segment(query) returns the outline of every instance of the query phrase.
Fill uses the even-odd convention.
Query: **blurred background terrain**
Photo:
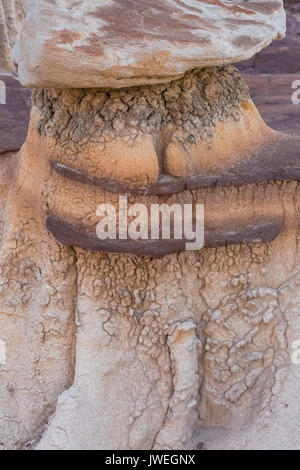
[[[250,94],[266,123],[271,127],[284,133],[291,133],[300,135],[300,104],[296,105],[292,103],[292,94],[296,91],[291,87],[295,81],[300,79],[300,1],[290,0],[284,0],[285,8],[287,12],[287,31],[285,39],[279,41],[275,41],[268,47],[264,49],[250,60],[238,64],[238,67],[245,77],[250,88]]]

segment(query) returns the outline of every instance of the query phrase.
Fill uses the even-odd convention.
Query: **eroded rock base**
[[[257,144],[246,136],[247,121],[261,131],[262,143],[274,137],[273,133],[263,124],[235,70],[223,67],[217,75],[215,69],[190,73],[181,83],[157,88],[158,105],[149,104],[143,90],[132,91],[132,107],[122,99],[130,96],[130,89],[118,91],[114,99],[107,91],[45,90],[36,93],[27,140],[18,155],[1,160],[1,208],[2,214],[0,262],[0,339],[5,346],[5,356],[0,365],[0,440],[2,448],[75,449],[195,449],[207,438],[210,427],[225,427],[229,430],[261,420],[280,420],[274,404],[281,401],[281,386],[294,370],[291,362],[293,341],[300,338],[299,301],[299,215],[300,195],[297,181],[264,181],[247,185],[190,189],[174,194],[135,194],[129,202],[158,203],[204,202],[206,209],[206,227],[238,227],[247,221],[268,220],[279,222],[277,237],[272,241],[227,245],[155,257],[96,252],[61,243],[47,230],[46,220],[52,213],[71,224],[80,223],[91,232],[97,223],[96,210],[101,201],[116,204],[119,195],[99,186],[67,178],[53,169],[52,161],[77,167],[86,174],[113,179],[137,188],[158,177],[170,155],[166,149],[158,153],[156,128],[167,125],[169,115],[177,137],[177,123],[184,135],[194,133],[197,162],[206,154],[201,152],[203,125],[184,128],[194,109],[213,118],[220,102],[241,114],[238,120],[222,114],[219,126],[237,125],[244,129],[243,152],[232,153],[237,162]],[[135,116],[149,108],[158,124],[125,145],[125,134],[115,128],[115,119],[126,123],[131,107]],[[141,164],[139,172],[131,174],[132,156],[143,155],[144,137],[147,141],[149,155],[157,160],[157,172],[151,173],[153,165]],[[105,173],[105,158],[112,158],[112,145],[123,152],[116,154],[115,167]],[[215,128],[211,138],[205,137],[202,145],[214,145],[223,132]],[[167,146],[174,144],[181,151],[188,144],[172,137]],[[220,152],[210,154],[212,165],[221,167]],[[127,173],[117,174],[118,158],[123,158]],[[102,92],[109,105],[105,111],[105,103],[94,105],[91,101],[101,99]],[[236,105],[231,100],[235,82],[239,95]],[[112,135],[111,141],[100,141],[106,128]],[[297,423],[293,422],[291,432],[300,433]],[[181,106],[186,119],[175,115]],[[192,105],[200,97],[204,98],[199,105]],[[149,97],[156,99],[152,87]],[[170,97],[161,97],[169,89]],[[208,81],[202,94],[205,76]],[[178,94],[172,95],[178,84]],[[224,88],[218,86],[224,79]]]
[[[160,174],[167,174],[179,178],[192,176],[228,168],[234,163],[240,161],[273,137],[271,130],[264,124],[250,99],[247,86],[238,71],[232,66],[212,67],[187,73],[183,78],[166,85],[135,87],[119,90],[97,89],[74,89],[68,90],[46,89],[37,89],[33,94],[33,102],[41,114],[37,125],[41,136],[45,136],[53,146],[53,159],[58,163],[74,167],[94,177],[116,180],[131,187],[141,187],[155,182]]]

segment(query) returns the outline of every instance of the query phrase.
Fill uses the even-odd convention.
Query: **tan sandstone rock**
[[[298,402],[281,387],[299,382],[291,363],[294,341],[300,338],[299,313],[299,183],[300,176],[299,139],[278,133],[266,127],[250,98],[246,84],[234,66],[223,64],[252,54],[284,31],[282,3],[198,1],[170,2],[102,2],[96,17],[88,2],[67,2],[56,0],[56,15],[51,2],[30,3],[22,36],[24,46],[37,37],[35,52],[26,47],[19,56],[22,82],[35,86],[28,137],[19,154],[1,160],[2,241],[0,253],[0,338],[3,352],[0,367],[0,440],[4,448],[75,449],[197,449],[205,439],[212,447],[229,447],[234,438],[236,447],[261,446],[262,436],[252,433],[248,446],[246,434],[235,432],[238,427],[263,429],[264,425],[277,429],[272,440],[282,447],[281,433],[294,433],[289,445],[294,447],[300,428],[295,420],[283,431],[277,414],[283,397],[292,401],[294,415],[298,413]],[[184,240],[155,240],[154,245],[147,240],[100,240],[96,237],[97,207],[102,202],[113,204],[118,212],[119,195],[127,195],[129,205],[205,203],[205,249],[185,252]],[[123,22],[116,22],[131,15],[137,28],[124,40]],[[148,49],[149,56],[133,54],[137,31],[144,33],[137,50]],[[213,440],[210,428],[227,427],[226,436]],[[166,20],[167,30],[160,25],[163,6],[170,15]],[[99,36],[104,50],[89,49]],[[170,54],[161,59],[167,33]],[[186,44],[186,22],[193,25]],[[105,54],[111,54],[115,67],[106,61]],[[210,43],[206,46],[200,41],[202,33]],[[127,52],[131,59],[131,69],[125,59]],[[221,28],[218,42],[215,24]],[[102,42],[108,26],[108,42]],[[157,53],[159,68],[153,60]],[[107,26],[107,10],[111,21]],[[201,69],[194,67],[215,64]]]
[[[20,30],[22,21],[24,17],[24,12],[22,0],[1,0],[0,3],[0,71],[15,72],[15,65],[12,58],[12,49],[18,37]]]
[[[77,1],[58,0],[54,3],[49,0],[43,0],[37,3],[26,0],[27,14],[24,29],[20,40],[19,63],[20,78],[23,85],[63,88],[102,87],[119,88],[128,86],[163,83],[179,78],[186,72],[196,67],[214,66],[248,59],[272,41],[283,37],[285,33],[285,14],[281,0],[273,0],[269,2],[202,0],[175,1],[167,0],[103,0],[99,3],[92,0]]]

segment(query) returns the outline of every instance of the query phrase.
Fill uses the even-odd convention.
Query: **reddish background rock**
[[[292,12],[287,12],[287,31],[286,36],[283,40],[275,41],[269,46],[258,53],[249,60],[240,63],[238,67],[241,72],[248,73],[267,73],[278,74],[295,73],[300,72],[300,63],[299,59],[300,53],[300,3],[294,5]]]
[[[27,133],[31,103],[31,91],[21,86],[15,78],[7,76],[0,76],[0,80],[6,83],[6,104],[0,104],[0,154],[13,151],[17,151],[25,141]]]
[[[291,86],[295,80],[300,80],[300,74],[254,74],[244,75],[250,88],[250,95],[258,108],[265,122],[272,128],[281,132],[286,133],[300,135],[300,105],[293,104],[291,98],[294,91]]]
[[[266,123],[271,127],[282,132],[300,135],[300,105],[296,105],[292,103],[292,95],[295,90],[291,87],[295,80],[300,80],[300,2],[290,1],[285,1],[285,7],[287,10],[287,31],[285,39],[273,42],[270,46],[260,52],[251,59],[236,65],[246,78],[250,89],[250,94]]]

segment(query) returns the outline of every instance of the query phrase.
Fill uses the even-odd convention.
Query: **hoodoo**
[[[0,257],[0,336],[6,346],[6,362],[0,376],[0,441],[8,448],[67,449],[195,449],[210,436],[210,429],[226,427],[226,439],[256,447],[260,438],[259,429],[267,426],[274,442],[290,431],[287,424],[282,429],[277,419],[282,400],[300,380],[290,365],[290,350],[299,330],[299,220],[300,138],[275,132],[265,124],[249,95],[249,88],[233,63],[248,59],[275,39],[285,37],[285,13],[281,1],[164,0],[43,1],[25,1],[26,15],[17,49],[20,82],[33,89],[31,118],[26,143],[2,173],[3,224]],[[119,214],[119,196],[127,196],[129,206],[205,204],[204,249],[185,251],[185,239],[100,240],[97,236],[98,206],[103,203],[112,205]],[[293,423],[289,438],[297,440],[300,425]]]

